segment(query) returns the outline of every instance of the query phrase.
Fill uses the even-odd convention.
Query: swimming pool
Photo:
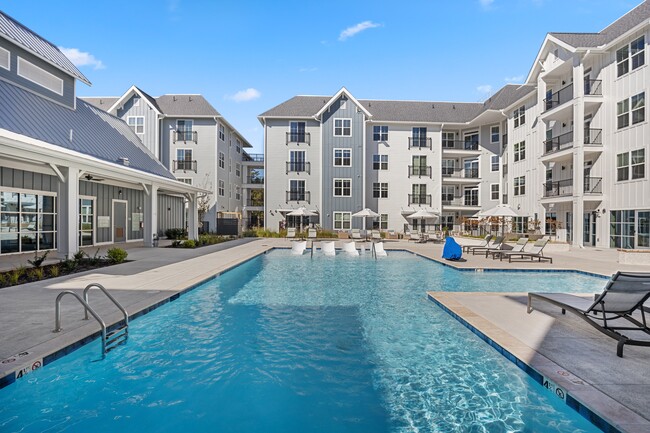
[[[94,342],[0,390],[0,432],[82,431],[303,432],[450,432],[454,431],[489,432],[589,432],[598,430],[425,297],[426,290],[482,291],[525,290],[596,292],[603,287],[603,280],[573,273],[463,273],[408,253],[393,253],[386,259],[309,256],[292,257],[287,251],[274,251],[245,263],[164,306],[132,322],[129,342],[97,363],[99,342]]]

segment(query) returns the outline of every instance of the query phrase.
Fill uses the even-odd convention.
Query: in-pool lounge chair
[[[289,227],[291,228],[287,228],[287,233],[286,238],[295,238],[296,236],[296,230],[297,229]]]
[[[513,258],[522,258],[520,259],[529,258],[533,261],[536,257],[540,262],[543,260],[548,260],[552,264],[553,261],[551,257],[545,256],[543,254],[543,250],[547,243],[548,243],[548,239],[540,239],[536,241],[528,252],[520,251],[521,252],[506,251],[502,251],[499,256],[502,261],[506,256],[511,263]]]
[[[333,241],[322,241],[321,244],[321,249],[322,253],[326,256],[334,256],[336,255],[335,246],[335,242]]]
[[[466,252],[469,253],[474,248],[484,248],[488,246],[490,242],[493,237],[492,235],[486,235],[484,239],[481,244],[477,245],[466,245],[462,247],[462,252]]]
[[[385,257],[387,256],[387,252],[385,251],[383,242],[375,242],[373,246],[376,257]]]
[[[317,230],[313,228],[309,228],[311,229],[308,229],[308,239],[316,239],[317,237]]]
[[[358,256],[360,252],[356,249],[356,245],[354,241],[350,242],[347,242],[342,244],[342,251],[347,254],[349,255]]]
[[[524,251],[524,248],[527,244],[529,240],[527,237],[520,237],[516,243],[511,250],[503,250],[503,249],[495,251],[486,251],[486,258],[488,255],[492,255],[492,258],[495,259],[501,256],[501,254],[506,253],[512,254]]]
[[[576,315],[601,332],[617,340],[617,356],[622,357],[624,345],[650,346],[650,330],[647,324],[643,305],[650,297],[650,273],[639,273],[617,272],[608,282],[603,292],[593,301],[579,296],[557,293],[529,293],[527,311],[529,315],[533,310],[532,301],[543,301],[548,302],[561,308],[563,315],[568,311]],[[644,339],[632,338],[633,334],[644,337]],[[632,317],[636,313],[637,317]]]
[[[301,255],[303,254],[305,250],[307,245],[307,241],[295,241],[290,243],[292,244],[291,253],[294,255]]]
[[[477,253],[482,253],[480,254],[486,253],[486,257],[488,251],[494,251],[501,250],[504,240],[504,236],[498,236],[492,240],[487,246],[481,247],[475,247],[471,248],[469,252],[471,252],[473,256]]]

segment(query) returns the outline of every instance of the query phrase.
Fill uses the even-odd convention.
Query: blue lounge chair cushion
[[[445,241],[445,246],[444,244],[442,258],[449,260],[459,260],[462,256],[462,249],[460,245],[455,241],[453,237],[447,237]]]

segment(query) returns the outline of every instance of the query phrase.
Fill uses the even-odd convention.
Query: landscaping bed
[[[173,243],[166,248],[186,248],[191,249],[198,248],[221,243],[234,239],[233,237],[216,235],[210,234],[201,234],[198,239],[180,239],[176,238],[171,242]]]

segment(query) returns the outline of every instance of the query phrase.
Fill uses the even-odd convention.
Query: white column
[[[157,235],[158,227],[158,186],[153,184],[151,185],[147,185],[148,193],[145,189],[144,217],[143,215],[144,229],[144,247],[153,247],[153,236]]]
[[[79,231],[79,169],[75,167],[68,167],[65,174],[65,181],[59,182],[58,199],[58,252],[67,257],[70,257],[79,251],[78,241]]]
[[[573,245],[583,247],[584,213],[584,68],[578,55],[574,57],[573,79],[574,85],[573,89],[574,93],[573,118],[573,215]]]
[[[190,199],[188,203],[188,239],[198,239],[198,203],[197,194],[190,194]]]

